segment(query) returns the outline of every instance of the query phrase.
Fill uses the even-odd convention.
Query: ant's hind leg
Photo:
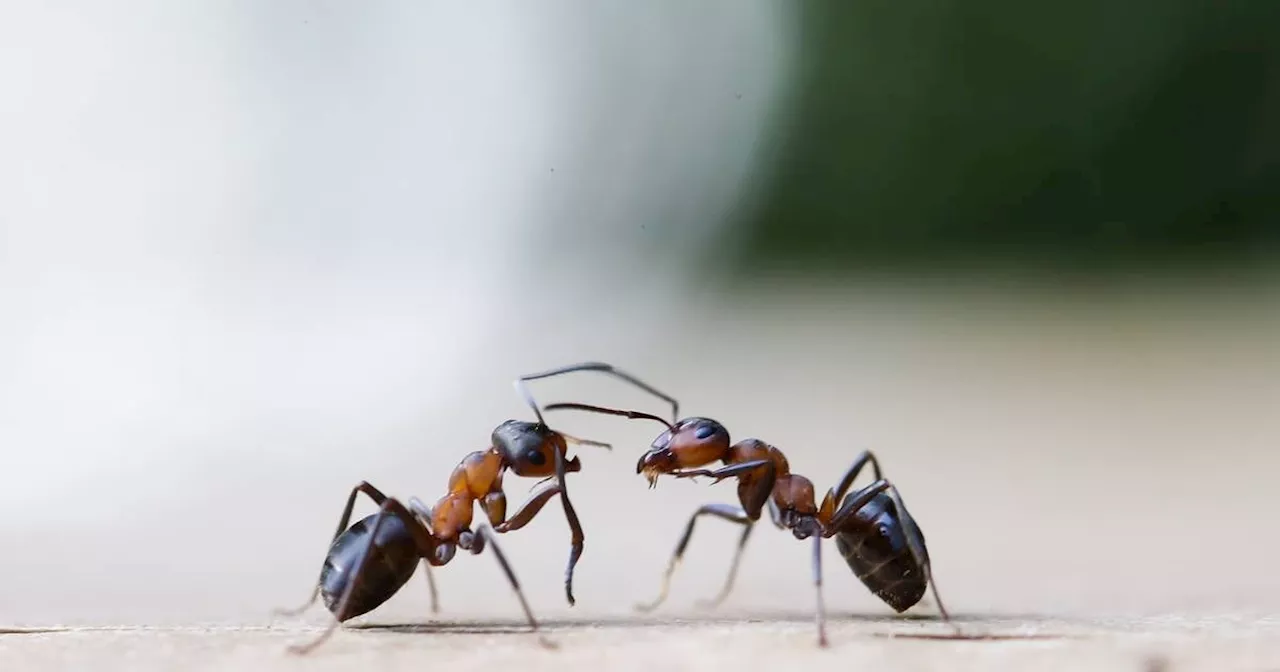
[[[353,569],[352,575],[332,611],[334,617],[330,624],[317,638],[306,644],[289,646],[289,652],[300,655],[308,653],[328,639],[344,620],[350,617],[351,600],[365,577],[365,570],[371,565],[366,561],[370,557],[383,522],[387,519],[387,514],[396,516],[405,524],[413,539],[420,555],[427,558],[434,555],[436,543],[429,530],[425,528],[415,515],[396,499],[386,498],[380,508],[380,514],[371,527],[359,562]]]
[[[840,501],[848,492],[853,482],[865,466],[869,463],[873,470],[874,479],[878,481],[884,479],[878,462],[873,453],[869,451],[862,451],[857,457],[837,485],[832,491],[834,504],[839,505]]]
[[[430,594],[431,606],[431,610],[433,614],[439,613],[439,604],[438,591],[433,572],[430,562],[425,557],[421,562],[427,581]],[[408,508],[423,521],[430,521],[433,516],[432,510],[424,504],[416,497],[411,497],[408,501]]]
[[[893,501],[903,525],[904,535],[908,545],[914,557],[923,569],[926,579],[943,620],[951,624],[958,633],[960,628],[953,623],[937,589],[936,581],[932,574],[931,562],[925,549],[922,532],[906,508],[896,487],[891,485],[887,488],[887,492]]]
[[[367,482],[362,482],[352,489],[348,497],[336,530],[331,540],[331,544],[346,530],[352,515],[355,500],[358,494],[362,493],[369,497],[377,505],[381,506],[387,498],[383,493]],[[289,617],[299,615],[314,604],[319,595],[320,585],[318,578],[309,597],[301,606],[294,608],[278,608],[272,611],[274,615]]]

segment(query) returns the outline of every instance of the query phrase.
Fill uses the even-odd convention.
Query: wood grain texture
[[[514,621],[441,621],[434,624],[349,628],[304,659],[285,654],[285,646],[314,634],[310,628],[106,628],[0,634],[0,668],[33,672],[48,670],[236,670],[253,671],[378,669],[383,672],[431,669],[610,670],[701,670],[811,669],[834,663],[844,669],[891,670],[1080,670],[1142,672],[1162,663],[1169,672],[1270,670],[1280,668],[1280,620],[1222,617],[1097,621],[1032,618],[964,620],[966,631],[995,637],[989,640],[929,639],[947,632],[935,622],[894,619],[835,619],[829,624],[833,647],[825,651],[814,648],[812,626],[805,614],[736,619],[555,622],[547,627],[560,648],[546,651]]]

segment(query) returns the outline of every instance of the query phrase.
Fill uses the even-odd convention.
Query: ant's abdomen
[[[412,537],[404,522],[393,514],[376,513],[360,520],[336,539],[331,547],[320,575],[320,593],[326,607],[340,621],[345,621],[376,609],[399,590],[412,577],[420,558]],[[375,520],[383,516],[374,545],[369,549],[371,555],[365,563],[361,579],[342,614],[338,612],[339,603],[359,567]]]
[[[918,603],[928,588],[923,568],[915,560],[908,545],[900,521],[893,515],[892,500],[882,494],[860,509],[854,517],[846,521],[835,537],[837,549],[857,578],[872,592],[897,612],[903,612]]]

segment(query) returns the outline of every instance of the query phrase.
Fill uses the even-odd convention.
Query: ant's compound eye
[[[701,427],[696,431],[695,435],[697,439],[702,440],[706,439],[715,434],[715,427],[708,424]]]
[[[546,463],[545,455],[539,450],[535,449],[531,449],[525,453],[525,460],[536,466],[540,466]]]
[[[880,536],[887,539],[891,537],[891,531],[887,525],[882,524],[877,526],[877,530]]]

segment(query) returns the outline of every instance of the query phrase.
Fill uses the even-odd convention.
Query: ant
[[[515,575],[494,536],[523,528],[553,496],[559,494],[571,532],[571,553],[565,576],[566,597],[571,606],[575,604],[572,588],[574,569],[585,545],[582,528],[565,487],[565,474],[581,471],[579,458],[566,459],[567,443],[611,448],[610,444],[577,438],[548,428],[537,404],[519,379],[515,385],[535,414],[537,422],[506,420],[492,431],[490,448],[467,454],[450,475],[446,493],[430,508],[413,496],[406,505],[364,481],[351,490],[317,581],[308,600],[298,608],[276,610],[277,615],[292,616],[302,613],[320,597],[335,618],[324,632],[310,643],[288,647],[292,653],[305,654],[326,641],[340,624],[378,608],[407,584],[421,559],[427,577],[433,614],[438,612],[438,595],[431,567],[449,564],[459,548],[476,555],[491,548],[517,597],[533,632],[539,629]],[[522,507],[508,518],[502,478],[507,470],[521,477],[544,477],[533,489]],[[379,506],[379,510],[348,527],[357,495],[364,494]],[[485,512],[488,524],[471,529],[475,503]],[[555,647],[546,638],[539,639],[544,646]]]
[[[647,413],[574,403],[548,404],[543,410],[571,409],[657,421],[666,427],[638,462],[636,469],[654,487],[661,474],[678,478],[711,477],[716,481],[736,477],[739,506],[708,504],[697,509],[688,521],[664,575],[659,596],[652,603],[637,605],[639,611],[652,611],[666,599],[673,574],[689,542],[697,519],[706,514],[744,526],[727,579],[718,595],[702,606],[719,606],[732,589],[743,550],[766,503],[774,526],[790,531],[798,539],[814,538],[812,568],[817,601],[815,618],[820,646],[828,646],[822,588],[821,540],[835,536],[837,548],[858,580],[899,614],[916,605],[930,586],[944,621],[951,622],[932,578],[930,561],[921,530],[907,510],[895,486],[883,478],[878,461],[871,451],[862,451],[835,487],[829,490],[818,506],[812,481],[791,471],[786,456],[776,447],[753,437],[731,444],[728,430],[717,421],[703,417],[680,418],[678,400],[604,362],[588,362],[559,368],[546,376],[581,371],[600,371],[630,383],[672,404],[672,421]],[[852,482],[869,463],[876,479],[872,484],[851,492]],[[718,460],[726,466],[713,470],[702,468]]]

